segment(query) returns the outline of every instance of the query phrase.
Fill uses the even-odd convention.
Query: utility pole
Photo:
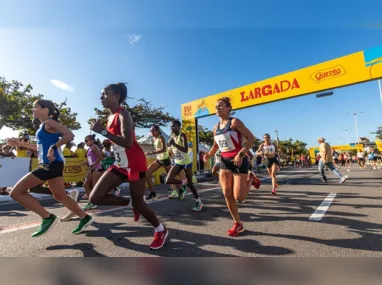
[[[275,130],[276,134],[277,145],[279,146],[279,139],[278,134],[278,130]]]

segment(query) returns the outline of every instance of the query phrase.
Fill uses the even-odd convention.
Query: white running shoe
[[[75,189],[68,193],[68,196],[76,202],[77,202],[79,195],[79,190]],[[76,214],[70,211],[63,217],[61,218],[60,219],[61,222],[70,220],[72,218],[75,216],[76,216]]]
[[[340,180],[340,184],[344,183],[348,178],[348,176],[347,175],[343,176]]]

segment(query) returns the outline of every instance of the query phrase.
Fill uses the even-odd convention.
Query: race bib
[[[215,141],[217,144],[221,152],[228,152],[234,150],[235,150],[235,146],[230,135],[228,134],[221,134],[216,136],[215,137]]]
[[[44,162],[43,157],[43,148],[42,144],[37,144],[38,161],[39,163],[43,163]]]
[[[184,158],[184,157],[183,153],[178,150],[174,150],[173,153],[174,151],[174,158],[177,160],[183,160]]]
[[[90,156],[88,156],[88,164],[91,165],[93,164],[92,160]]]
[[[114,165],[115,165],[120,168],[128,168],[128,160],[125,148],[117,145],[112,145],[115,156],[115,161]]]

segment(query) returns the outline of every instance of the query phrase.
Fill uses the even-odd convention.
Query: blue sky
[[[79,113],[78,118],[84,128],[75,132],[77,143],[89,132],[86,120],[94,115],[93,108],[100,107],[99,92],[107,84],[118,81],[129,82],[129,96],[138,98],[143,97],[155,104],[167,106],[166,110],[176,117],[180,117],[180,104],[200,98],[375,46],[382,45],[381,1],[369,1],[367,5],[355,0],[352,8],[348,1],[321,1],[317,2],[303,1],[264,1],[260,4],[255,1],[190,1],[185,4],[180,1],[142,1],[109,1],[99,5],[92,1],[63,1],[59,4],[54,4],[50,1],[1,1],[2,10],[6,11],[0,20],[0,36],[3,42],[0,46],[0,76],[32,84],[36,93],[41,93],[51,100],[61,101],[66,97],[73,110]],[[266,131],[273,136],[278,129],[280,139],[292,138],[302,140],[313,146],[318,136],[323,136],[334,145],[347,142],[346,129],[350,129],[348,133],[350,142],[354,142],[356,137],[353,116],[346,114],[363,111],[357,117],[360,136],[366,136],[382,125],[381,114],[382,106],[376,81],[336,90],[334,96],[318,99],[312,95],[238,111],[236,115],[260,138]],[[63,81],[73,88],[74,92],[63,91],[50,83],[52,79]],[[217,121],[216,116],[199,120],[201,124],[211,129]],[[9,130],[1,130],[0,139],[10,134]],[[148,130],[140,130],[138,134],[146,134]]]

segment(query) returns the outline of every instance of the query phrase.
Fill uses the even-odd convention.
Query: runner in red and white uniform
[[[221,152],[221,158],[219,176],[221,182],[221,186],[225,197],[228,208],[234,221],[233,227],[228,231],[228,235],[235,237],[245,230],[238,211],[237,201],[244,201],[249,193],[250,187],[254,179],[253,175],[249,173],[249,166],[247,153],[254,143],[255,139],[253,135],[242,122],[238,119],[230,117],[230,113],[232,109],[231,103],[229,98],[225,97],[218,100],[216,104],[216,108],[217,116],[220,117],[220,122],[214,127],[214,144],[210,151],[203,157],[206,162],[211,156],[215,155],[219,148]],[[244,148],[242,145],[244,136],[247,139]]]
[[[124,182],[129,182],[135,222],[139,220],[140,213],[150,222],[155,229],[154,241],[150,245],[150,249],[158,249],[163,246],[168,236],[168,231],[159,221],[156,215],[148,206],[144,200],[144,194],[146,186],[145,176],[147,168],[146,157],[135,137],[134,124],[130,113],[120,106],[127,99],[127,89],[125,84],[121,83],[107,85],[102,91],[101,96],[102,105],[110,110],[112,114],[109,118],[106,129],[98,122],[92,124],[91,129],[95,132],[101,134],[106,137],[111,141],[115,157],[115,164],[108,168],[94,187],[90,197],[90,202],[96,205],[115,205],[126,206],[130,204],[130,199],[110,194],[109,192]]]

